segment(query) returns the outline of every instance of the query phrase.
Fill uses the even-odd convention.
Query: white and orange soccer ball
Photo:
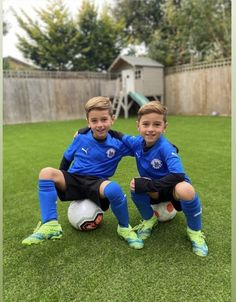
[[[87,231],[96,229],[101,223],[103,219],[103,213],[102,209],[98,207],[95,203],[88,199],[83,199],[85,200],[72,201],[69,206],[68,209],[68,219],[71,225],[76,229],[83,231]]]
[[[151,205],[154,211],[156,216],[158,217],[158,221],[163,222],[169,221],[173,219],[176,215],[177,211],[175,209],[173,205],[170,201],[166,202],[162,202],[158,204],[155,204]]]

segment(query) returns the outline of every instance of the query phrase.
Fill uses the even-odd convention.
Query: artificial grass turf
[[[202,201],[203,209],[203,227],[209,247],[209,256],[205,258],[195,256],[191,251],[191,245],[187,239],[185,218],[182,213],[178,213],[174,220],[168,223],[160,223],[146,243],[144,249],[138,251],[132,249],[123,241],[119,239],[116,233],[117,222],[110,210],[105,213],[103,223],[97,230],[89,232],[79,232],[70,226],[67,219],[68,203],[58,202],[59,219],[64,231],[63,239],[54,242],[48,241],[39,246],[23,247],[20,242],[33,231],[40,217],[37,196],[37,179],[40,169],[46,166],[58,167],[64,150],[69,145],[76,130],[85,125],[85,121],[71,121],[4,126],[4,179],[3,183],[4,195],[4,245],[3,249],[4,255],[4,301],[76,301],[80,302],[94,301],[130,302],[137,301],[168,301],[172,302],[210,301],[225,302],[230,301],[231,255],[230,152],[230,118],[220,117],[200,117],[170,116],[168,120],[169,124],[166,135],[179,149],[187,173],[190,177]],[[129,196],[129,181],[137,175],[134,158],[128,158],[122,160],[113,179],[119,183],[127,194],[129,201],[130,222],[133,226],[141,220]],[[132,134],[137,134],[134,117],[127,120],[119,119],[112,128]]]

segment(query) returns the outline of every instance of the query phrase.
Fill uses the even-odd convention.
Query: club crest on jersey
[[[158,159],[153,159],[151,162],[152,167],[155,169],[160,169],[162,166],[162,161]]]
[[[112,148],[111,148],[107,150],[106,153],[108,158],[112,158],[115,154],[116,150]]]

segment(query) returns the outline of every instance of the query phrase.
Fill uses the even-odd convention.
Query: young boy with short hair
[[[201,213],[202,213],[200,200],[188,176],[184,171],[182,163],[178,153],[178,149],[167,140],[163,135],[167,126],[167,108],[157,101],[152,101],[139,108],[138,115],[137,127],[141,136],[136,136],[123,135],[122,140],[126,145],[132,149],[135,155],[137,167],[140,177],[132,179],[130,186],[132,199],[141,215],[144,221],[135,228],[139,237],[144,240],[148,238],[151,234],[152,229],[157,225],[157,219],[151,206],[151,204],[162,202],[170,200],[178,211],[183,211],[187,221],[187,234],[192,244],[192,248],[194,253],[200,256],[207,256],[208,252],[208,248],[202,232]]]
[[[85,134],[76,136],[71,144],[65,152],[59,169],[48,167],[41,170],[39,174],[39,199],[41,214],[42,224],[37,227],[33,234],[32,234],[21,242],[25,245],[38,244],[48,239],[58,239],[62,237],[62,230],[61,226],[58,222],[57,208],[56,204],[58,196],[61,201],[69,201],[89,198],[105,211],[111,206],[113,212],[118,221],[118,226],[117,231],[119,236],[128,242],[129,246],[136,249],[141,249],[144,244],[142,239],[138,237],[129,224],[129,219],[127,201],[126,197],[119,185],[115,182],[108,179],[114,174],[118,164],[123,156],[133,155],[133,152],[120,140],[110,135],[109,131],[114,121],[112,109],[112,105],[109,99],[104,97],[94,97],[87,102],[85,106],[86,116],[87,122],[90,129]]]

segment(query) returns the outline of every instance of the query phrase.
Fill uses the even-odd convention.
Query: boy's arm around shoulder
[[[137,151],[137,149],[140,144],[142,139],[141,136],[134,136],[125,134],[122,138],[122,142],[128,147],[133,150],[133,152]]]
[[[140,142],[140,136],[133,136],[112,130],[109,131],[109,132],[111,136],[120,140],[121,141],[122,141],[124,148],[127,152],[128,149],[128,153],[125,155],[128,155],[134,157],[135,155],[135,151],[137,151],[138,146]]]
[[[123,144],[127,150],[125,151],[129,150],[127,154],[126,155],[134,156],[133,152],[134,148],[135,138],[134,136],[131,136],[115,130],[111,130],[111,128],[108,132],[112,138],[114,138],[120,140]],[[88,127],[87,127],[79,129],[75,134],[74,137],[75,138],[80,134],[85,134],[91,129]]]

